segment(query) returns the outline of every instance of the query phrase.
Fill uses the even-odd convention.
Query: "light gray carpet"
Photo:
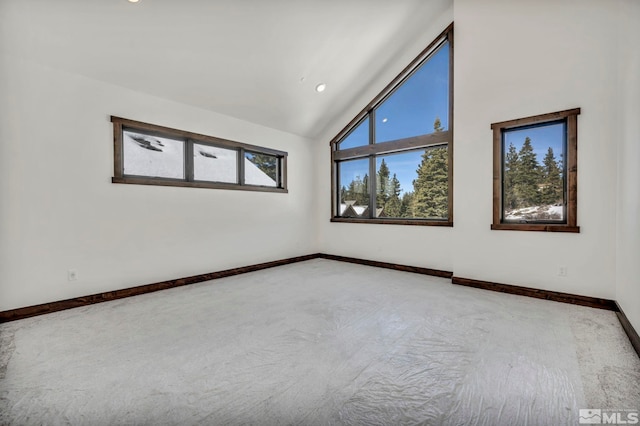
[[[149,425],[198,424],[385,425],[408,424],[447,425],[577,425],[579,408],[640,409],[640,362],[612,312],[456,286],[444,279],[320,259],[0,325],[0,424]]]

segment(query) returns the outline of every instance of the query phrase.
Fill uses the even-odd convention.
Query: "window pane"
[[[540,126],[503,131],[503,217],[505,221],[524,222],[564,222],[566,217],[565,206],[565,170],[564,159],[566,143],[566,126],[563,121]]]
[[[435,131],[441,131],[448,130],[449,86],[449,43],[446,42],[378,107],[375,112],[375,133],[376,143],[433,133]]]
[[[448,150],[444,146],[376,157],[376,217],[427,219],[448,219]]]
[[[184,179],[184,141],[147,135],[130,131],[123,131],[123,160],[124,174],[129,175],[170,178]]]
[[[269,186],[276,187],[278,186],[278,158],[275,156],[246,152],[245,155],[245,183],[251,185]]]
[[[357,160],[345,161],[338,163],[339,186],[340,190],[339,212],[338,215],[342,217],[356,217],[369,218],[369,178],[368,174],[369,170],[369,160],[365,158]]]
[[[234,183],[238,183],[237,160],[238,151],[194,143],[193,148],[194,162],[193,160],[194,172],[194,180],[199,181],[204,181]]]
[[[368,117],[364,120],[343,139],[338,145],[338,149],[341,150],[367,145],[369,144],[369,119]]]

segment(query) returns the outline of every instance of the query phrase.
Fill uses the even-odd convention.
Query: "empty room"
[[[0,0],[0,425],[530,425],[639,424],[640,413],[640,2],[636,0],[180,0]]]

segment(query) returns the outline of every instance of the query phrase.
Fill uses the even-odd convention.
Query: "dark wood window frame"
[[[543,231],[548,232],[562,232],[579,233],[581,229],[577,225],[577,117],[580,113],[580,108],[572,109],[490,124],[493,131],[493,222],[491,226],[491,230]],[[504,161],[503,136],[505,130],[511,130],[534,125],[542,125],[546,123],[561,122],[566,122],[566,163],[565,170],[566,174],[564,178],[566,183],[565,195],[566,211],[566,223],[526,223],[508,222],[503,219],[503,165]]]
[[[435,226],[453,226],[453,129],[454,125],[453,110],[453,65],[454,55],[453,22],[442,32],[366,106],[363,110],[332,139],[330,143],[331,148],[332,204],[331,222]],[[337,209],[339,205],[337,185],[339,181],[337,165],[339,161],[369,158],[370,162],[369,171],[369,176],[375,176],[375,159],[377,155],[405,152],[411,150],[432,148],[447,147],[448,153],[448,217],[444,219],[426,218],[422,219],[414,218],[373,218],[376,208],[369,208],[370,218],[355,218],[339,216]],[[401,85],[435,52],[447,41],[449,45],[449,87],[448,130],[385,142],[375,143],[372,129],[375,125],[375,110],[381,104]],[[339,151],[338,144],[344,139],[367,118],[369,118],[369,144]],[[370,187],[371,204],[375,199],[375,191]]]
[[[257,146],[157,125],[111,116],[114,133],[114,175],[112,179],[113,183],[201,188],[241,190],[267,192],[287,193],[287,152]],[[126,175],[124,171],[123,142],[123,133],[126,130],[138,131],[144,134],[181,140],[185,142],[184,168],[186,177],[182,179]],[[237,151],[238,162],[237,166],[238,176],[237,183],[194,181],[192,155],[187,154],[193,152],[193,144],[198,144],[233,150]],[[246,152],[256,154],[264,154],[277,157],[277,187],[246,184],[244,180],[244,160]]]

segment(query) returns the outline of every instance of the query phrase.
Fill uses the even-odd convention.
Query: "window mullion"
[[[341,187],[338,185],[341,180],[339,171],[340,171],[339,162],[333,162],[332,165],[333,188],[337,188],[334,199],[335,200],[335,204],[333,209],[332,216],[339,217],[341,216],[341,205],[342,201],[341,194]]]
[[[194,151],[193,147],[194,141],[191,139],[185,139],[185,156],[184,160],[185,174],[185,180],[188,182],[194,182]]]
[[[452,136],[452,132],[448,130],[396,140],[373,144],[368,144],[364,146],[351,148],[341,151],[335,151],[333,154],[333,160],[348,160],[367,157],[370,155],[375,155],[390,154],[394,152],[398,152],[419,149],[423,149],[445,145],[451,145]]]
[[[377,186],[376,177],[376,166],[375,155],[371,155],[369,158],[369,187],[370,202],[369,217],[370,219],[375,217],[376,201],[376,190]],[[374,146],[375,142],[375,109],[372,109],[369,113],[369,144]]]
[[[238,168],[237,166],[238,174],[238,184],[240,185],[244,185],[245,183],[245,160],[244,162],[245,154],[245,150],[241,147],[238,152]]]
[[[376,197],[377,193],[376,188],[377,188],[376,175],[376,157],[372,155],[369,158],[369,176],[370,174],[369,182],[370,190],[369,188],[370,194],[370,202],[369,200],[370,205],[369,218],[375,218],[376,201]]]
[[[501,224],[504,220],[505,200],[505,193],[502,178],[497,181],[500,187],[500,198],[499,202],[500,210],[498,219]],[[500,134],[500,147],[501,147],[499,155],[500,167],[500,177],[503,177],[505,174],[505,164],[504,166],[505,156],[504,152],[505,150],[505,141],[504,134]]]

